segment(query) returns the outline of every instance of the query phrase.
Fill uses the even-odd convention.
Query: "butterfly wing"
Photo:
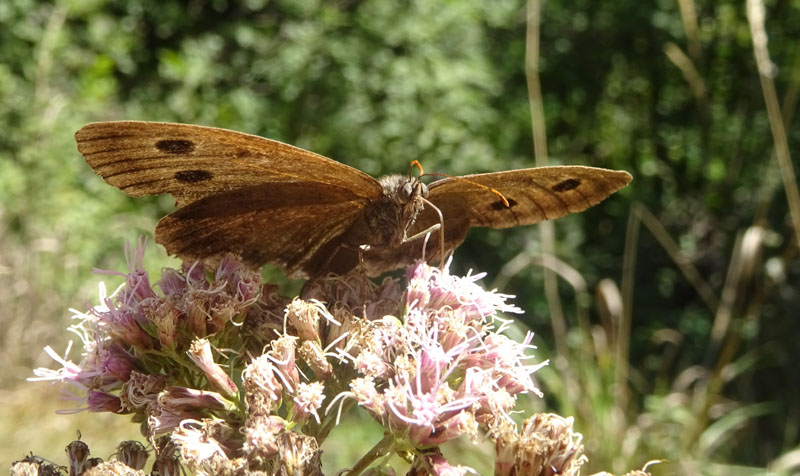
[[[314,153],[276,141],[228,130],[193,125],[132,121],[90,123],[75,133],[78,148],[94,171],[110,184],[133,196],[170,193],[182,208],[161,220],[156,228],[156,241],[165,246],[168,252],[186,258],[201,259],[227,252],[237,253],[253,266],[269,262],[284,267],[290,275],[313,275],[325,266],[326,249],[334,250],[340,246],[340,235],[356,221],[369,201],[381,195],[382,189],[376,180],[361,171]]]
[[[178,207],[222,192],[250,187],[266,183],[302,183],[312,187],[318,184],[349,190],[355,197],[374,198],[381,193],[381,186],[368,174],[320,155],[286,144],[252,135],[216,128],[182,124],[133,121],[89,123],[75,133],[78,148],[94,171],[110,184],[135,197],[167,193],[173,194]]]
[[[284,268],[289,276],[317,276],[325,266],[326,257],[340,247],[342,235],[361,215],[365,200],[356,198],[343,189],[321,184],[311,189],[302,184],[278,182],[220,193],[195,201],[162,219],[156,227],[156,241],[165,246],[168,252],[186,259],[199,259],[230,252],[239,255],[248,263],[255,266],[271,263]],[[331,253],[319,252],[324,249]]]
[[[534,224],[544,220],[560,218],[568,214],[582,211],[600,202],[629,183],[632,178],[628,172],[581,166],[552,166],[464,176],[440,180],[430,184],[428,200],[441,211],[443,219],[445,252],[450,252],[463,242],[469,228],[477,226],[496,228],[505,228]],[[440,256],[440,232],[431,233],[427,242],[422,239],[410,242],[393,250],[376,250],[367,255],[367,265],[374,270],[387,270],[423,257],[423,245],[426,260],[437,260]],[[427,229],[440,222],[438,214],[427,206],[418,216],[409,236]],[[503,195],[509,204],[504,203],[500,196],[489,190],[494,189]]]
[[[579,212],[599,203],[629,183],[632,178],[628,172],[581,166],[552,166],[473,175],[440,180],[429,186],[429,200],[440,209],[445,217],[458,214],[467,216],[470,226],[504,228],[534,224],[544,220],[559,218],[571,213]],[[496,190],[509,202],[505,204],[500,196],[483,187]]]

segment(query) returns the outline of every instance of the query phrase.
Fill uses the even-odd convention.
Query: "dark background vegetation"
[[[555,223],[561,296],[568,332],[553,331],[538,258],[541,248],[536,227],[498,231],[474,230],[455,256],[454,271],[483,270],[527,311],[522,321],[537,333],[538,356],[553,362],[540,376],[545,399],[532,404],[540,410],[575,416],[593,470],[623,471],[660,457],[671,461],[651,470],[664,474],[756,474],[767,465],[775,471],[797,464],[800,370],[797,361],[800,259],[756,64],[744,2],[727,0],[593,1],[547,1],[542,8],[539,69],[550,162],[626,169],[635,177],[631,185],[598,207]],[[132,200],[95,176],[76,151],[72,133],[87,122],[124,119],[171,121],[224,127],[277,139],[323,154],[376,175],[406,171],[410,160],[421,160],[427,171],[462,174],[533,166],[533,144],[525,62],[526,9],[523,0],[415,1],[249,1],[3,0],[0,4],[0,333],[4,462],[67,444],[78,425],[92,444],[84,419],[51,416],[55,387],[23,382],[33,366],[50,365],[40,347],[66,348],[67,307],[82,308],[97,295],[93,267],[123,269],[122,242],[152,233],[156,220],[173,209],[169,197]],[[800,77],[800,10],[796,1],[767,1],[767,32],[790,150],[797,149],[800,129],[792,126]],[[151,245],[146,262],[152,274],[171,262],[162,249]]]

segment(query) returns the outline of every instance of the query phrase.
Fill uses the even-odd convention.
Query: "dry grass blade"
[[[737,237],[721,297],[721,301],[716,313],[710,336],[710,341],[706,358],[706,362],[712,362],[724,338],[728,334],[728,330],[738,302],[746,293],[742,292],[743,288],[752,278],[761,260],[761,253],[765,232],[761,226],[751,226],[741,235]],[[727,363],[729,359],[725,358],[716,364],[718,368]],[[731,357],[731,352],[727,352],[726,356]]]
[[[775,460],[770,463],[767,469],[769,470],[770,474],[795,474],[800,468],[800,449],[796,449],[785,453]]]
[[[551,254],[547,254],[543,252],[541,256],[531,258],[530,264],[541,265],[544,269],[549,271],[556,277],[560,277],[572,287],[575,293],[575,299],[576,311],[578,315],[578,320],[583,331],[588,335],[590,328],[588,303],[590,302],[587,283],[579,271],[570,265]]]
[[[765,10],[762,0],[747,0],[747,15],[753,40],[754,52],[771,128],[777,158],[783,181],[795,236],[795,239],[800,246],[800,192],[796,181],[780,106],[778,101],[773,78],[776,73],[776,67],[770,59],[767,44],[768,40],[765,28]]]
[[[689,282],[693,285],[700,296],[712,312],[716,311],[719,301],[714,291],[685,254],[681,251],[679,246],[660,222],[647,208],[642,205],[635,206],[634,212],[667,252]]]
[[[629,343],[632,323],[632,311],[634,290],[636,278],[635,273],[640,224],[643,223],[672,259],[712,312],[716,312],[719,304],[719,300],[711,287],[687,257],[681,252],[680,248],[657,218],[643,205],[636,203],[632,207],[632,211],[629,218],[625,241],[625,250],[623,260],[622,294],[623,312],[616,334],[617,349],[616,367],[617,404],[621,409],[626,402],[628,392],[627,388]]]
[[[635,272],[641,220],[635,211],[641,206],[637,203],[633,203],[626,229],[621,286],[622,290],[623,312],[616,334],[615,377],[616,400],[615,404],[617,408],[626,408],[629,393],[628,382],[629,362],[628,357],[629,351],[635,277]]]
[[[679,0],[678,3],[685,33],[687,38],[687,45],[689,53],[695,60],[699,59],[701,54],[701,49],[698,32],[698,26],[697,17],[694,0]]]
[[[664,47],[664,51],[667,57],[681,72],[684,78],[689,85],[701,111],[705,113],[708,107],[708,94],[705,82],[695,66],[691,58],[685,54],[679,46],[669,41]]]
[[[497,274],[490,287],[496,289],[504,289],[510,280],[524,269],[531,265],[534,258],[529,250],[529,244],[527,242],[523,248],[524,249],[504,264]]]
[[[714,324],[711,330],[711,338],[706,356],[706,362],[712,362],[730,328],[730,324],[741,300],[747,293],[743,292],[743,288],[752,280],[761,260],[761,252],[764,241],[765,230],[759,226],[751,226],[743,234],[737,237],[724,285],[722,289],[722,299],[714,317]],[[733,358],[735,348],[738,344],[738,335],[731,335],[716,364],[717,372]]]
[[[616,335],[615,331],[618,327],[623,317],[624,309],[622,295],[618,286],[613,280],[606,278],[600,281],[597,286],[595,292],[598,311],[599,316],[607,335],[612,338]]]
[[[531,114],[535,161],[537,166],[546,166],[548,161],[543,107],[538,66],[539,56],[539,35],[541,4],[539,0],[528,0],[527,7],[526,55],[526,77],[527,81]],[[566,334],[567,328],[557,287],[557,276],[545,267],[544,272],[545,295],[549,306],[556,348],[559,354],[567,356]],[[553,255],[555,246],[554,225],[550,222],[542,222],[539,229],[542,241],[542,250],[544,255]]]

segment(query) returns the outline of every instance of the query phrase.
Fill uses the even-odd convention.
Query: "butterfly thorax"
[[[399,245],[404,241],[417,216],[423,209],[423,200],[428,194],[428,187],[416,178],[399,175],[389,175],[378,179],[384,193],[365,207],[363,224],[367,229],[369,238],[368,242],[362,244],[377,248],[385,248]]]

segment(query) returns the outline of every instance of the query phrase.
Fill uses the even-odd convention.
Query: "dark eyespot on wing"
[[[163,152],[173,154],[186,154],[191,153],[195,149],[195,145],[193,141],[180,139],[172,140],[165,140],[167,139],[158,141],[155,145],[157,149]]]
[[[563,192],[571,190],[577,188],[581,183],[579,180],[571,178],[563,181],[551,187],[554,192]]]
[[[183,171],[176,172],[174,176],[177,181],[184,183],[196,183],[205,181],[210,180],[213,176],[213,174],[205,170],[185,170]]]
[[[507,198],[508,206],[501,200],[497,200],[497,201],[491,203],[491,208],[494,210],[498,210],[509,209],[514,207],[518,204],[517,203],[516,201],[510,198]]]

